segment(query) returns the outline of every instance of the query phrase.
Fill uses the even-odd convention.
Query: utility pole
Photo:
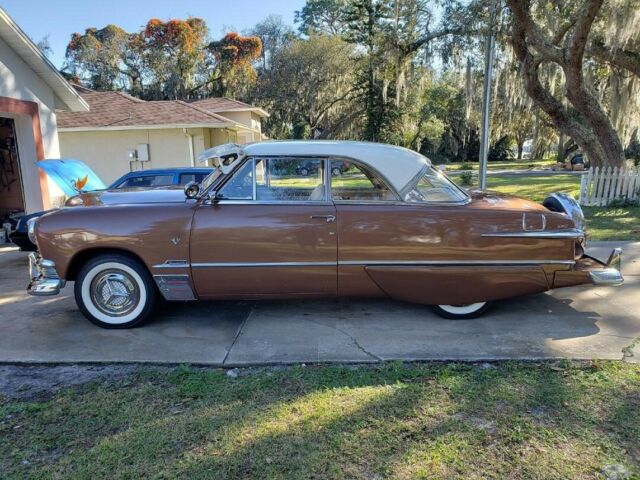
[[[482,117],[481,140],[479,162],[479,187],[482,191],[486,189],[486,177],[489,148],[490,110],[491,93],[493,72],[493,66],[495,54],[495,44],[494,27],[496,20],[499,0],[495,0],[489,4],[490,14],[490,23],[488,33],[486,37],[486,45],[485,68],[482,109]]]

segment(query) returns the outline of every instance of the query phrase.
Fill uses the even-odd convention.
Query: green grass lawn
[[[488,176],[486,185],[489,189],[530,199],[539,202],[543,201],[548,194],[559,191],[567,192],[577,198],[580,190],[580,177],[576,175],[559,175],[529,176]],[[640,207],[629,207],[619,208],[591,207],[583,207],[590,239],[595,240],[640,240]],[[456,177],[452,178],[457,181]]]
[[[451,364],[409,364],[389,363],[374,367],[315,366],[260,370],[232,379],[220,371],[183,369],[146,371],[108,382],[102,381],[79,389],[64,391],[48,401],[0,401],[0,477],[7,478],[87,478],[291,479],[526,478],[603,478],[601,472],[609,465],[620,465],[638,479],[640,474],[640,366],[617,362],[597,362],[589,364],[508,362],[491,365]]]
[[[566,175],[557,174],[553,175],[548,175],[524,176],[526,175],[494,176],[488,175],[487,180],[487,188],[493,190],[526,198],[539,202],[543,201],[550,193],[561,191],[568,193],[577,198],[580,190],[580,177],[576,175]]]
[[[549,168],[556,164],[555,160],[512,160],[514,161],[498,162],[488,162],[487,167],[489,171],[494,170],[525,170],[533,168],[539,169],[542,168]],[[456,162],[454,163],[445,164],[447,171],[453,171],[462,170],[462,166],[470,166],[472,170],[476,171],[480,168],[478,162]]]

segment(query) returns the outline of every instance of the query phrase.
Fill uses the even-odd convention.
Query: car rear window
[[[179,184],[181,185],[185,185],[190,182],[194,181],[198,183],[201,183],[208,174],[206,173],[184,173],[179,175]]]
[[[143,187],[151,187],[173,185],[173,175],[146,175],[142,176],[130,177],[118,186],[118,188]]]

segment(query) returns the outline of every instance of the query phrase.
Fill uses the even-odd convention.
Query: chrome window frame
[[[466,198],[462,200],[449,202],[408,202],[404,199],[406,194],[415,187],[428,168],[434,168],[430,161],[426,158],[426,163],[407,185],[400,191],[396,190],[385,176],[375,168],[357,159],[348,156],[306,155],[261,155],[259,156],[245,156],[229,174],[224,174],[202,194],[203,204],[207,205],[216,204],[276,204],[327,205],[391,205],[421,207],[430,205],[441,206],[459,206],[471,203],[471,196],[454,182],[447,178]],[[273,159],[320,159],[326,161],[325,176],[325,200],[319,201],[285,200],[273,201],[257,200],[255,191],[257,188],[255,172],[255,162],[260,159]],[[331,181],[330,162],[333,160],[349,161],[368,169],[379,177],[396,197],[396,200],[334,200],[331,194]],[[212,191],[219,191],[238,171],[248,161],[253,161],[254,191],[253,200],[231,200],[219,199],[214,202],[208,195]]]
[[[204,204],[241,204],[264,205],[275,205],[282,204],[293,205],[297,204],[302,205],[332,205],[330,198],[330,191],[327,179],[329,160],[330,157],[325,156],[293,155],[289,156],[283,155],[275,155],[271,156],[248,156],[242,159],[234,169],[233,171],[221,178],[217,184],[212,184],[203,196],[205,200]],[[321,200],[257,200],[257,187],[256,162],[260,160],[271,160],[269,159],[302,160],[316,159],[323,161],[325,166],[323,173],[324,188],[325,198]],[[252,199],[216,199],[215,202],[205,194],[211,191],[221,191],[228,183],[248,162],[252,162],[253,189],[252,194]]]

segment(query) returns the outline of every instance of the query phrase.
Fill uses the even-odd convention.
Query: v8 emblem
[[[172,244],[177,246],[180,242],[181,241],[180,237],[174,237],[170,240]]]

